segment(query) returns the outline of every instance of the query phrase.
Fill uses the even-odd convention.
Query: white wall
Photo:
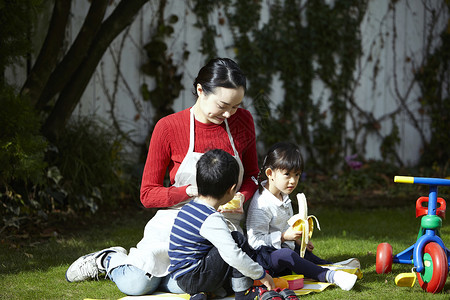
[[[413,76],[412,69],[422,62],[430,13],[423,5],[436,6],[440,1],[427,0],[397,1],[395,14],[388,8],[392,1],[386,0],[371,0],[361,28],[364,54],[355,75],[359,80],[354,92],[354,99],[358,106],[376,118],[387,115],[399,108],[399,96],[405,98],[408,107],[415,114],[429,139],[428,118],[417,114],[419,90],[416,85],[410,86]],[[143,142],[152,123],[151,119],[153,114],[151,104],[142,100],[139,87],[146,82],[150,87],[154,84],[152,79],[138,71],[147,58],[143,48],[149,40],[155,24],[155,17],[158,1],[149,1],[140,12],[129,29],[116,39],[102,59],[77,108],[74,115],[95,115],[111,123],[111,109],[124,132],[132,132],[135,142]],[[166,15],[176,14],[180,19],[175,25],[175,35],[168,43],[175,63],[183,73],[183,84],[185,89],[174,104],[174,110],[179,111],[192,105],[195,100],[192,94],[192,83],[199,69],[203,65],[204,59],[199,53],[201,34],[200,30],[194,26],[196,16],[190,9],[193,4],[189,1],[169,0],[166,9]],[[422,144],[417,131],[410,123],[410,118],[402,112],[396,120],[400,130],[401,143],[397,150],[404,162],[411,165],[418,161]],[[217,33],[216,44],[219,56],[234,57],[231,34],[227,25],[218,25],[219,15],[226,17],[222,8],[210,13],[210,22],[216,25]],[[83,0],[77,0],[73,2],[74,9],[70,19],[71,26],[67,34],[69,42],[74,40],[87,12],[90,2]],[[380,159],[379,147],[381,140],[379,136],[359,134],[356,138],[364,149],[365,159]],[[23,69],[17,66],[8,70],[7,77],[19,86],[24,80]],[[384,135],[390,132],[392,125],[389,117],[380,122],[380,134]],[[433,32],[436,36],[447,25],[448,11],[444,11],[440,22]],[[263,6],[261,25],[268,20],[267,4],[271,1],[265,0]],[[353,137],[355,133],[355,126],[349,117],[346,125],[349,136]],[[275,87],[270,99],[282,99],[283,91]],[[322,84],[317,81],[314,93],[318,98],[322,92]],[[185,48],[190,52],[189,60],[183,62],[180,58]],[[379,66],[377,76],[373,75],[375,66]],[[394,45],[394,27],[397,32]],[[356,110],[351,112],[358,120]],[[274,85],[279,85],[275,77]]]

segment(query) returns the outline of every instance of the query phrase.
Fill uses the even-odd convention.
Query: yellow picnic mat
[[[320,282],[313,280],[309,279],[305,279],[304,281],[304,285],[302,289],[296,290],[294,291],[298,297],[299,296],[306,295],[310,293],[316,292],[321,292],[328,287],[335,284],[333,284],[326,282]],[[358,279],[362,279],[363,275],[363,274],[359,268],[350,268],[342,266],[336,265],[325,265],[323,266],[332,270],[340,270],[345,271],[349,273],[357,275]]]
[[[320,282],[309,279],[304,279],[304,285],[302,289],[296,290],[294,291],[298,297],[299,296],[306,295],[314,292],[316,293],[321,292],[331,285],[335,285],[333,284],[324,282]],[[173,300],[188,299],[191,297],[187,294],[175,294],[158,292],[151,295],[139,296],[127,296],[119,299],[122,300],[131,300],[150,299]],[[324,267],[334,270],[341,270],[358,276],[358,279],[360,279],[364,276],[359,268],[351,268],[343,266],[335,265],[324,265]],[[227,299],[234,299],[234,296],[230,296],[225,298],[220,298],[224,300]]]

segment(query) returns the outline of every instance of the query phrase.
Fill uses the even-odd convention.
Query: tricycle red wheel
[[[448,261],[445,252],[440,245],[434,242],[431,242],[425,245],[423,257],[425,269],[421,273],[417,273],[417,277],[419,284],[422,288],[424,290],[430,293],[436,293],[440,292],[443,288],[445,284],[447,278],[448,272]]]
[[[380,243],[377,248],[376,261],[376,271],[378,274],[387,273],[391,272],[393,260],[393,253],[392,246],[388,243]]]

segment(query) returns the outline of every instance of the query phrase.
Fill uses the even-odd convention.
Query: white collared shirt
[[[257,248],[263,245],[272,246],[278,249],[282,247],[287,247],[294,249],[295,245],[294,241],[285,241],[282,246],[281,241],[281,236],[289,227],[287,222],[293,213],[290,197],[282,193],[283,201],[281,201],[268,190],[265,187],[262,192],[256,191],[251,201],[247,214],[246,226],[249,244],[254,248]],[[262,186],[265,186],[266,181],[262,181]]]

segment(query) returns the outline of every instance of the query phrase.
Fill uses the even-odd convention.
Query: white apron
[[[154,276],[161,277],[167,275],[170,264],[170,260],[168,255],[169,243],[169,237],[174,220],[180,208],[192,199],[189,199],[169,208],[158,210],[154,217],[145,226],[143,239],[137,244],[136,248],[131,248],[128,256],[123,264],[130,264],[141,269]],[[189,146],[188,151],[176,173],[173,186],[179,187],[189,185],[196,186],[196,163],[204,153],[200,153],[194,152],[195,134],[194,123],[195,125],[195,118],[191,107],[190,114],[190,129]],[[244,168],[234,144],[229,128],[227,120],[224,120],[231,145],[234,152],[234,157],[237,161],[239,166],[239,176],[237,190],[240,188],[243,180]],[[242,231],[240,224],[244,216],[243,214],[231,213],[224,213],[224,216],[232,222],[236,229]],[[110,270],[114,267],[110,265]]]

